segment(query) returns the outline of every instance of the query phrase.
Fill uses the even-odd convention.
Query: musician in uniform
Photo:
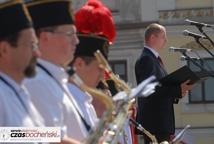
[[[41,117],[36,109],[32,103],[29,94],[26,89],[23,85],[22,82],[25,77],[31,77],[35,75],[35,66],[36,60],[40,53],[37,46],[38,42],[36,37],[35,32],[32,26],[32,21],[26,8],[24,4],[21,0],[11,0],[6,2],[0,3],[0,19],[2,20],[0,24],[0,100],[0,127],[23,127],[42,126],[42,121]]]
[[[80,41],[75,52],[74,58],[70,65],[75,68],[76,72],[84,82],[87,85],[92,88],[96,88],[98,84],[103,78],[104,74],[104,70],[98,66],[99,64],[94,55],[98,49],[106,58],[108,54],[108,50],[110,42],[112,42],[115,37],[115,29],[111,13],[100,1],[94,0],[89,0],[85,5],[76,12],[75,17],[75,24],[77,28],[78,33],[78,37]],[[69,89],[74,96],[84,115],[87,121],[86,121],[90,126],[93,130],[98,121],[97,115],[93,105],[92,104],[93,98],[88,94],[80,90],[78,86],[75,85],[71,78],[71,83],[69,83]],[[101,109],[105,106],[98,100],[96,100],[96,107],[100,102],[102,107],[97,107],[97,109]]]
[[[39,47],[41,51],[42,55],[38,61],[37,68],[38,73],[35,78],[26,80],[25,83],[26,86],[33,97],[33,102],[37,107],[43,117],[45,121],[45,126],[56,126],[61,128],[63,135],[62,142],[75,143],[79,143],[79,141],[83,141],[88,135],[87,129],[82,120],[79,110],[73,97],[68,90],[67,86],[68,76],[66,71],[66,67],[69,62],[73,59],[73,55],[75,51],[77,45],[79,41],[76,34],[76,28],[74,25],[73,15],[71,6],[71,0],[34,0],[27,3],[28,9],[33,19],[37,35],[39,39]]]
[[[116,34],[115,29],[113,18],[110,10],[99,1],[97,0],[89,0],[85,5],[76,12],[75,17],[75,24],[77,28],[78,36],[80,42],[79,43],[75,52],[73,60],[70,65],[75,68],[76,72],[86,85],[93,88],[96,88],[99,82],[104,79],[104,70],[101,68],[99,63],[95,57],[95,53],[98,49],[107,60],[108,55],[109,47],[113,42]],[[99,100],[93,97],[89,94],[82,91],[72,80],[72,75],[70,81],[69,85],[69,89],[75,98],[83,113],[88,123],[93,130],[95,129],[98,120],[96,112],[98,112],[99,117],[102,117],[103,111],[99,111],[104,108],[104,104]],[[119,141],[123,143],[126,143],[123,136]],[[131,135],[127,135],[129,136],[128,143],[131,144]],[[96,110],[95,113],[94,106]]]

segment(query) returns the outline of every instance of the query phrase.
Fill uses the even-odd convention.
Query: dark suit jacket
[[[175,129],[174,110],[173,105],[181,96],[181,89],[179,85],[165,86],[164,85],[160,87],[156,87],[156,92],[150,96],[146,98],[139,98],[137,99],[138,105],[136,121],[140,123],[142,126],[153,134],[157,135],[160,134],[174,134]],[[155,75],[158,80],[162,78],[167,75],[166,71],[160,63],[160,62],[156,57],[149,49],[145,48],[144,49],[140,57],[137,61],[135,65],[135,69],[136,79],[138,84],[147,78],[152,75]],[[142,133],[136,130],[137,134],[142,134]]]

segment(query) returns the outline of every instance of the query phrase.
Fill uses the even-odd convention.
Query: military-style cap
[[[26,28],[32,27],[32,23],[31,18],[22,0],[9,0],[9,1],[1,3],[0,4],[0,20],[1,18],[0,27],[0,38],[3,38],[15,33],[16,33]]]
[[[35,29],[47,27],[52,26],[56,26],[66,24],[72,24],[74,23],[72,11],[72,5],[71,0],[33,0],[26,3],[26,4],[29,11],[33,20]]]
[[[98,0],[88,0],[88,2],[81,8],[75,13],[75,24],[77,28],[78,33],[78,37],[80,41],[80,42],[77,46],[76,53],[75,51],[75,56],[94,56],[94,52],[98,50],[100,50],[103,55],[107,58],[109,46],[114,40],[116,34],[115,29],[114,22],[110,10],[105,6]]]
[[[80,41],[78,45],[77,46],[75,53],[75,56],[85,56],[94,57],[94,53],[98,50],[100,50],[100,51],[104,56],[105,57],[107,58],[108,53],[109,43],[108,39],[104,38],[106,37],[95,36],[97,35],[82,34],[78,34],[79,41]]]

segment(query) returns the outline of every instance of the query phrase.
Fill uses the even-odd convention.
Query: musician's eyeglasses
[[[64,32],[56,31],[52,31],[52,33],[57,34],[64,35],[68,37],[70,37],[77,34],[75,33],[77,32],[70,31]]]

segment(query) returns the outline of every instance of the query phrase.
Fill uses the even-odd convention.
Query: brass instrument
[[[114,110],[114,105],[112,99],[110,97],[99,91],[89,87],[86,85],[84,83],[79,76],[75,73],[74,69],[70,68],[69,68],[67,72],[72,76],[72,81],[82,90],[89,93],[94,97],[96,97],[102,102],[105,104],[107,110],[103,115],[96,129],[95,128],[95,132],[92,132],[88,138],[86,139],[85,144],[97,144],[99,141],[100,137],[102,137],[103,133],[104,132],[106,127],[104,126],[108,123],[112,121],[112,114]]]
[[[144,128],[143,129],[142,125],[131,119],[130,118],[131,124],[135,125],[136,128],[147,135],[152,141],[152,144],[158,144],[157,140],[154,135],[153,135],[148,131]]]
[[[117,144],[118,142],[118,137],[123,129],[124,127],[124,125],[126,121],[129,116],[128,112],[129,108],[133,101],[129,103],[123,102],[122,102],[117,105],[118,106],[117,110],[119,111],[116,112],[117,114],[114,120],[110,123],[108,129],[106,130],[108,130],[106,135],[104,135],[103,140],[103,144]]]
[[[104,141],[103,144],[117,144],[117,138],[120,134],[124,127],[124,125],[127,119],[129,119],[129,114],[128,112],[130,108],[134,102],[134,99],[130,99],[132,100],[121,100],[117,103],[116,108],[116,112],[115,110],[116,116],[113,121],[109,124],[108,131],[106,135],[104,135],[103,140]],[[141,128],[140,130],[144,133],[152,140],[152,144],[158,144],[157,140],[154,135],[153,135],[148,131],[141,126]],[[133,95],[134,92],[133,92],[129,95]],[[149,82],[148,80],[147,82]]]
[[[124,126],[124,124],[126,120],[129,116],[129,110],[133,104],[134,103],[134,99],[128,101],[121,101],[117,104],[115,112],[117,114],[113,122],[109,124],[109,129],[107,133],[104,137],[104,144],[108,144],[110,143],[112,144],[117,143],[117,137],[122,130]],[[109,73],[110,77],[115,83],[118,89],[118,91],[126,91],[124,92],[128,95],[126,96],[130,96],[131,92],[131,90],[129,86],[122,80],[120,79],[113,73],[111,68],[106,60],[99,50],[97,52],[96,50],[95,56],[100,64],[101,69],[102,68]],[[153,144],[157,144],[157,139],[149,132],[143,128],[143,132],[152,140]]]
[[[95,54],[96,59],[97,59],[100,64],[100,67],[105,70],[105,71],[109,73],[110,78],[114,81],[119,92],[120,91],[124,91],[128,94],[129,94],[131,90],[129,86],[122,80],[117,77],[113,72],[111,68],[106,60],[102,54],[98,49]]]

